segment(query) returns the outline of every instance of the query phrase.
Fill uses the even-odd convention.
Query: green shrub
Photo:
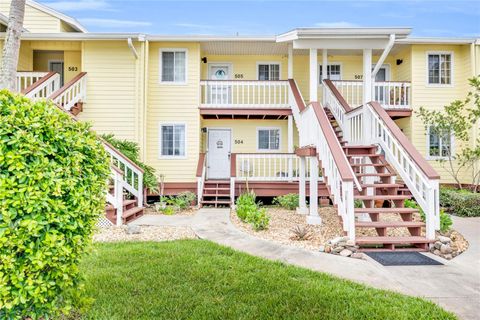
[[[256,201],[256,195],[252,192],[247,192],[242,194],[237,198],[236,205],[236,211],[237,215],[242,221],[247,222],[248,217],[250,213],[257,210],[258,209],[255,199]]]
[[[294,193],[293,193],[281,196],[279,196],[274,198],[273,203],[278,205],[289,210],[295,210],[299,205],[299,195]]]
[[[247,217],[247,222],[249,222],[253,227],[256,231],[267,229],[270,221],[270,217],[269,217],[265,208],[259,209],[257,208],[256,210],[249,213]]]
[[[450,188],[440,188],[440,205],[445,208],[451,213],[459,216],[472,217],[476,217],[480,216],[480,194],[476,193],[466,190],[458,190]]]
[[[449,231],[452,225],[452,220],[449,214],[445,213],[443,209],[440,209],[440,231],[443,233]],[[404,202],[404,207],[409,208],[418,209],[422,221],[426,223],[426,217],[424,212],[418,204],[413,200],[406,199]]]
[[[168,206],[166,207],[161,209],[160,212],[165,215],[174,215],[176,211],[174,207],[170,206]]]
[[[126,140],[120,140],[115,138],[113,134],[105,134],[101,136],[101,137],[110,144],[117,149],[124,155],[144,170],[143,182],[144,186],[149,189],[153,192],[159,192],[159,182],[155,174],[155,169],[152,167],[147,165],[140,161],[139,151],[139,147],[137,143]]]
[[[196,195],[194,193],[187,191],[180,193],[176,196],[174,196],[170,197],[167,201],[167,203],[182,210],[188,209],[196,199]]]
[[[108,157],[102,145],[88,124],[73,121],[68,115],[52,104],[42,101],[34,102],[6,91],[0,91],[0,319],[50,319],[68,311],[81,293],[82,281],[78,266],[83,255],[90,247],[92,233],[100,215],[105,213],[105,197],[110,170]]]

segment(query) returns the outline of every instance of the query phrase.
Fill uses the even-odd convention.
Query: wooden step
[[[372,222],[357,222],[356,221],[355,226],[361,228],[398,228],[402,227],[411,228],[415,228],[424,227],[425,223],[421,222],[411,221],[374,221]]]
[[[144,208],[139,207],[135,207],[130,209],[129,209],[123,212],[122,217],[123,219],[127,219],[131,217],[136,215],[141,212],[143,213],[144,209]]]
[[[391,177],[396,176],[396,174],[390,173],[356,173],[356,176],[359,177],[369,176],[376,177]]]
[[[429,240],[424,237],[419,236],[401,237],[391,237],[385,236],[383,237],[379,236],[377,237],[356,237],[356,242],[358,245],[379,244],[411,244],[428,243],[432,243],[436,240]]]
[[[414,213],[419,212],[419,209],[407,208],[354,208],[354,212],[357,213],[379,213],[383,214],[392,213],[396,213],[400,214],[404,213],[408,214],[409,213]]]
[[[346,154],[347,157],[383,157],[383,155],[381,154],[362,153],[360,154]]]
[[[347,146],[346,149],[377,149],[377,146],[373,145],[354,145],[350,146]]]
[[[372,163],[367,164],[361,163],[352,163],[351,166],[354,167],[389,167],[389,165],[388,164],[378,163],[370,164]]]
[[[204,188],[204,190],[213,191],[230,191],[230,188],[216,187],[214,188]]]
[[[403,186],[399,184],[389,184],[379,183],[377,184],[361,184],[361,187],[364,188],[399,188]]]
[[[201,203],[204,204],[224,204],[228,205],[231,204],[231,201],[227,200],[202,200]]]
[[[411,198],[409,196],[401,195],[370,195],[372,196],[366,195],[361,195],[353,197],[356,200],[402,200]]]

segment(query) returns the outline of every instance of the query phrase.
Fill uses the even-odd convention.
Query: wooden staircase
[[[212,206],[216,208],[220,206],[222,207],[231,205],[232,201],[230,193],[230,180],[206,180],[203,187],[202,198],[200,202],[200,207],[207,206]]]
[[[144,214],[144,207],[137,207],[137,202],[136,198],[131,200],[123,200],[123,211],[122,218],[123,224],[130,222],[140,217]],[[112,204],[107,204],[105,210],[107,219],[111,221],[114,224],[116,224],[117,211]]]
[[[343,133],[329,110],[325,109],[330,122],[356,176],[362,187],[362,191],[355,194],[354,199],[362,204],[363,208],[355,208],[355,214],[356,242],[363,251],[378,250],[389,251],[393,250],[414,251],[427,251],[429,243],[434,242],[425,237],[423,229],[426,223],[414,220],[414,215],[418,210],[404,207],[404,201],[411,198],[411,194],[403,182],[397,184],[396,179],[397,175],[393,169],[386,161],[384,156],[378,150],[377,145],[369,145],[349,146],[343,139]],[[402,229],[409,232],[403,232],[401,236],[391,230]],[[374,230],[374,232],[362,232],[367,230]],[[362,233],[368,233],[368,236],[362,236]]]

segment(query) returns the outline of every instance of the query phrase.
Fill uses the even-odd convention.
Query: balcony
[[[384,109],[389,110],[411,110],[410,99],[411,101],[411,86],[410,82],[383,81],[385,82],[375,82],[374,85],[373,99],[381,104]],[[333,80],[332,82],[349,105],[353,108],[355,108],[363,104],[363,81],[347,80]]]
[[[201,90],[201,97],[200,110],[203,118],[214,117],[218,118],[225,117],[272,118],[284,118],[291,114],[289,102],[289,83],[287,80],[279,81],[267,81],[243,80],[239,81],[229,80],[205,80],[200,82]]]

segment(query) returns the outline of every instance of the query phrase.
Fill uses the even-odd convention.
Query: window
[[[259,63],[258,66],[258,80],[280,80],[280,64],[276,63]]]
[[[452,55],[449,53],[434,53],[432,54],[428,54],[428,84],[434,84],[447,85],[451,84],[452,64]]]
[[[453,156],[453,135],[449,133],[441,133],[436,131],[432,126],[428,130],[428,137],[427,144],[428,156],[431,158],[445,158],[449,156],[449,154]]]
[[[258,129],[258,150],[279,150],[280,148],[280,129],[278,128],[260,128],[262,129]]]
[[[339,64],[330,64],[328,65],[327,66],[327,78],[331,80],[341,80],[341,65]],[[319,80],[321,83],[322,79],[323,71],[323,67],[321,64],[319,67]]]
[[[180,157],[185,156],[185,124],[164,124],[160,126],[160,148],[161,150],[160,155],[163,157]]]
[[[161,50],[161,82],[170,83],[186,83],[186,58],[187,52],[183,49],[174,49],[170,50]]]

